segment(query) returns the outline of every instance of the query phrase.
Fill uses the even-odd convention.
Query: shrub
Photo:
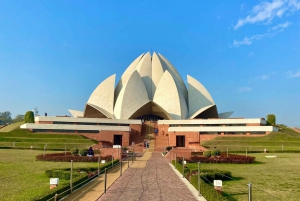
[[[272,125],[275,126],[276,124],[276,116],[273,114],[268,114],[267,117],[267,123],[268,125]]]
[[[219,156],[220,155],[220,151],[218,150],[212,150],[211,153],[212,156]]]
[[[60,178],[61,180],[62,172],[61,170],[54,170],[53,172],[53,176],[51,177],[56,178]]]
[[[246,164],[253,163],[255,159],[255,157],[249,156],[239,155],[233,154],[229,154],[227,158],[227,156],[226,153],[221,153],[220,157],[196,157],[192,157],[188,160],[187,161],[192,163],[194,162],[211,163],[222,163],[239,164]]]
[[[200,191],[203,196],[207,200],[225,201],[227,200],[227,199],[217,192],[214,188],[214,187],[205,182],[204,181],[201,177],[201,186]],[[192,175],[191,178],[190,182],[197,190],[198,186],[198,175]]]
[[[204,151],[203,155],[206,157],[211,157],[211,151]]]
[[[86,156],[88,152],[88,150],[86,149],[80,149],[79,151],[79,155],[82,156]]]
[[[170,151],[172,148],[172,146],[167,146],[166,149],[168,151]]]
[[[64,171],[63,173],[62,171],[61,179],[68,180],[70,180],[70,172],[68,171]],[[74,175],[73,174],[73,176],[74,176]]]
[[[34,113],[31,111],[27,111],[24,118],[26,124],[27,123],[35,123],[34,117]]]
[[[79,150],[76,148],[74,148],[70,150],[71,154],[74,155],[78,155]]]

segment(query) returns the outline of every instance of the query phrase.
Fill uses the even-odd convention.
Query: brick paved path
[[[145,201],[160,201],[190,200],[197,200],[194,196],[186,186],[174,172],[166,161],[164,157],[162,157],[160,153],[153,153],[151,157],[148,161],[145,167],[141,168],[130,168],[108,189],[107,193],[102,195],[97,201],[114,201],[118,200],[123,201],[123,200],[132,201],[138,200]]]

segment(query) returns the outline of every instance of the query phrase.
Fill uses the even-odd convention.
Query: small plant
[[[88,150],[86,149],[80,149],[79,151],[79,155],[82,156],[86,156],[88,152]]]
[[[211,157],[211,151],[204,151],[203,155],[206,157]]]
[[[168,152],[172,149],[172,146],[167,146],[166,149]]]
[[[218,150],[212,150],[211,153],[212,156],[220,156],[220,151]]]
[[[78,155],[79,151],[77,148],[74,148],[70,150],[71,154],[75,156]]]
[[[32,111],[27,111],[24,118],[26,124],[27,123],[35,123],[34,114]]]

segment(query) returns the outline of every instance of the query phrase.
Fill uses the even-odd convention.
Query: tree
[[[267,117],[267,123],[268,125],[272,125],[275,126],[276,124],[276,116],[273,114],[268,114]]]
[[[34,114],[33,111],[27,111],[25,115],[25,119],[24,117],[25,121],[25,123],[34,123],[35,122],[34,118]]]
[[[6,112],[0,112],[0,122],[3,124],[12,123],[11,113],[8,111],[4,111]]]
[[[16,116],[13,120],[14,124],[15,123],[19,122],[24,121],[24,115],[23,115],[20,114]]]

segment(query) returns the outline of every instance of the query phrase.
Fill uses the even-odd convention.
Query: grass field
[[[5,149],[0,150],[0,200],[3,201],[29,200],[33,197],[41,193],[49,190],[49,178],[46,177],[45,170],[55,168],[59,169],[64,168],[70,168],[70,162],[44,162],[35,160],[35,156],[39,154],[43,154],[41,150],[25,150]],[[79,168],[92,167],[98,168],[98,163],[80,163],[78,162],[73,164],[74,169]],[[59,184],[66,183],[70,182],[61,180]]]
[[[16,129],[9,132],[4,132],[0,133],[0,147],[7,148],[16,148],[29,149],[32,145],[33,149],[44,149],[44,145],[46,149],[59,150],[63,150],[66,148],[68,151],[72,148],[86,148],[94,144],[99,143],[90,139],[87,139],[80,135],[64,134],[50,134],[44,133],[40,134],[21,129]]]
[[[271,155],[269,154],[248,154],[256,157],[256,162],[252,164],[201,164],[201,168],[206,169],[215,169],[231,171],[233,177],[231,181],[223,181],[223,190],[227,195],[228,200],[235,201],[235,200],[242,201],[248,201],[248,183],[252,183],[253,187],[252,193],[253,197],[253,201],[292,201],[298,201],[300,193],[300,181],[299,177],[300,167],[300,154],[296,153],[278,153],[276,158],[266,158],[265,155]],[[197,169],[197,164],[187,164],[187,166],[192,169]]]
[[[246,147],[248,151],[263,151],[265,148],[269,151],[284,150],[300,150],[300,133],[297,132],[287,127],[281,126],[279,132],[274,132],[268,135],[259,137],[250,137],[246,136],[238,137],[226,137],[228,136],[220,137],[216,137],[215,139],[201,143],[201,145],[206,147],[210,149],[218,149],[222,151],[229,149],[229,151],[246,151]]]
[[[6,126],[2,128],[0,128],[0,132],[8,132],[18,128],[20,128],[21,125],[25,123],[23,122],[16,122],[18,123],[11,124]]]

